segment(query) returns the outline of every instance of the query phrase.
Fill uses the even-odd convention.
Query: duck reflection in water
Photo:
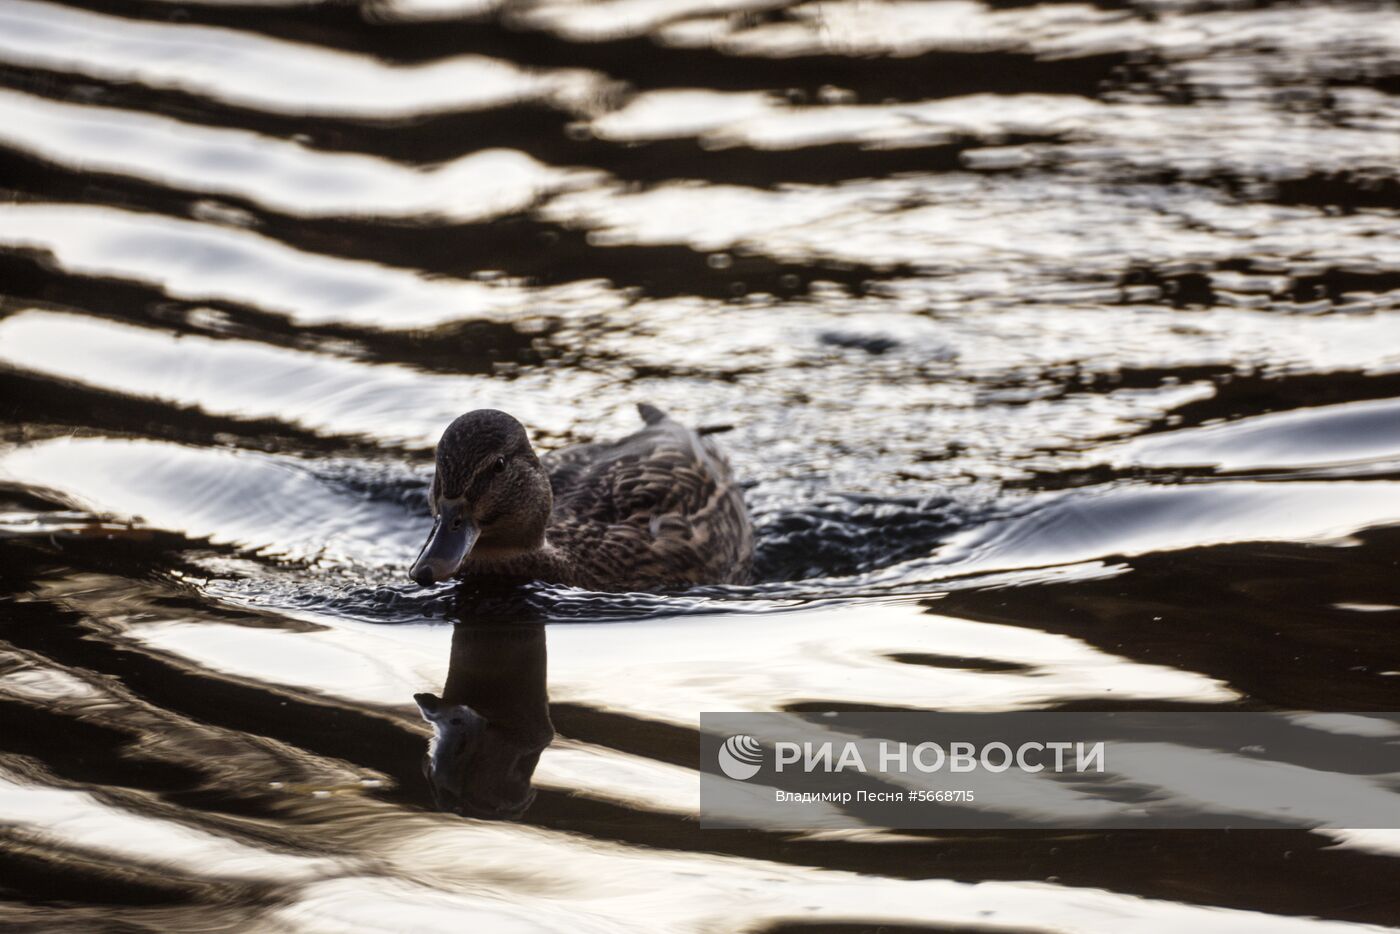
[[[546,679],[546,645],[543,625],[531,623],[473,625],[459,622],[454,628],[449,669],[441,697],[428,692],[414,695],[421,713],[434,730],[423,765],[438,809],[476,818],[507,820],[520,819],[535,797],[530,782],[541,754],[555,736],[549,715]]]

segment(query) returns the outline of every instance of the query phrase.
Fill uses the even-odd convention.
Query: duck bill
[[[440,511],[432,531],[411,569],[411,578],[423,587],[451,578],[456,575],[480,535],[479,527],[469,519],[460,516],[462,506],[445,507]]]

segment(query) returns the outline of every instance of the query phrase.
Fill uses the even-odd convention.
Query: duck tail
[[[637,410],[644,423],[648,425],[654,425],[668,419],[669,415],[664,411],[657,407],[648,403],[637,403]]]

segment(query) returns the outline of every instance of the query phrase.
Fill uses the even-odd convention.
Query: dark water
[[[1400,685],[1400,11],[1392,2],[902,2],[367,0],[361,3],[0,0],[0,926],[39,930],[965,931],[1289,931],[1400,924],[1398,832],[978,833],[699,831],[696,821],[699,710],[1398,709]],[[760,533],[760,584],[656,597],[543,589],[482,599],[409,585],[404,571],[424,533],[431,446],[448,419],[473,406],[511,410],[546,448],[630,431],[639,399],[718,432],[738,468]],[[428,737],[414,694],[511,711],[516,758],[546,737],[522,820],[505,824],[440,813],[421,768]],[[480,791],[499,806],[522,789],[508,782]]]

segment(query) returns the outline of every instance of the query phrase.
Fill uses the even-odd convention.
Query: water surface
[[[1400,836],[1384,831],[1095,832],[701,831],[697,825],[700,710],[1396,710],[1400,688],[1400,10],[1393,3],[1106,1],[1091,4],[905,0],[666,2],[8,0],[0,9],[0,414],[0,923],[33,930],[966,931],[1317,931],[1400,926]],[[760,540],[756,584],[663,595],[606,595],[542,586],[487,596],[411,585],[405,571],[425,533],[432,444],[449,419],[474,406],[509,409],[544,449],[632,431],[641,400],[717,434],[743,479]],[[445,814],[422,767],[431,732],[415,694],[502,711],[534,797],[515,822]],[[509,780],[480,791],[497,804],[522,792]]]

